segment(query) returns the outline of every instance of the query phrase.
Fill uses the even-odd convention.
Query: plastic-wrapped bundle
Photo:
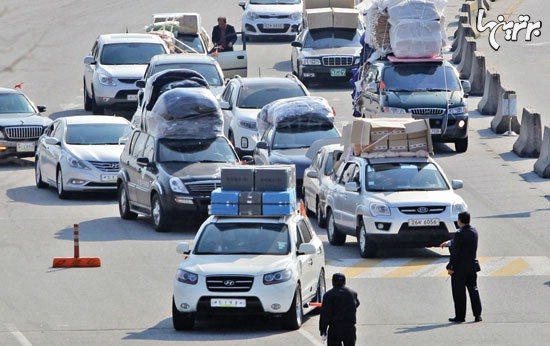
[[[301,123],[305,122],[312,123],[333,123],[334,119],[334,115],[333,110],[326,99],[322,97],[310,96],[300,96],[302,97],[287,98],[274,101],[264,106],[258,114],[257,119],[257,127],[260,135],[264,133],[271,124],[276,127],[285,122],[294,123]]]
[[[377,52],[376,56],[383,56],[391,52],[390,39],[389,33],[390,29],[390,24],[387,12],[385,9],[385,0],[374,0],[365,7],[364,11],[365,15],[365,22],[367,26],[365,33],[365,41],[369,46],[374,48]]]
[[[401,58],[415,58],[436,56],[440,54],[443,40],[442,41],[441,30],[439,21],[407,20],[400,20],[396,25],[392,25],[390,32],[390,39],[393,52],[396,57]]]
[[[444,7],[445,9],[446,0],[440,0],[436,1],[432,0],[387,0],[387,11],[389,15],[391,24],[395,24],[397,21],[411,19],[419,19],[431,21],[439,20],[443,12]]]
[[[161,94],[151,112],[146,113],[146,128],[148,133],[159,135],[163,137],[193,138],[202,139],[213,138],[220,134],[223,134],[223,114],[215,97],[210,90],[203,88],[174,88]]]

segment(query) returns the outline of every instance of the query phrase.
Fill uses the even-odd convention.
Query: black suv
[[[139,129],[135,129],[126,144],[120,159],[120,165],[121,169],[117,180],[119,207],[121,219],[137,219],[138,213],[152,217],[154,225],[156,231],[161,232],[169,231],[175,218],[183,217],[189,212],[200,213],[206,216],[212,190],[221,186],[220,168],[225,166],[239,164],[238,158],[234,149],[225,136],[221,135],[208,139],[198,139],[166,138],[149,134]]]

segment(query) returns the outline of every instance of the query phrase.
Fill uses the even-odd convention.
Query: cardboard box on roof
[[[335,7],[342,8],[354,8],[355,6],[355,0],[304,0],[304,8],[306,9],[325,8],[330,7],[337,8]]]
[[[306,12],[307,24],[310,29],[315,29],[329,27],[333,27],[333,13],[332,8],[317,8],[313,9],[308,9]]]
[[[179,23],[179,27],[178,29],[179,33],[199,33],[201,26],[201,19],[200,14],[196,13],[185,13],[178,17],[177,19]]]
[[[359,14],[358,10],[351,8],[339,8],[333,7],[333,27],[338,28],[345,28],[354,29],[358,27]]]
[[[330,7],[337,8],[342,8],[351,9],[355,8],[355,0],[330,0]]]

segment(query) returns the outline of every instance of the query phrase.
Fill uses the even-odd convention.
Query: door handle
[[[244,59],[244,56],[243,55],[239,55],[238,57],[237,55],[237,59],[242,60]]]
[[[309,266],[310,265],[313,265],[313,260],[311,257],[308,261]]]

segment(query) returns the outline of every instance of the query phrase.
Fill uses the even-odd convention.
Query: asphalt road
[[[318,316],[308,316],[300,331],[281,331],[275,323],[251,319],[200,322],[195,331],[182,333],[173,331],[171,319],[172,280],[181,257],[175,251],[176,242],[192,239],[199,224],[182,224],[170,234],[155,233],[149,220],[123,221],[119,216],[114,195],[83,195],[67,201],[60,201],[53,190],[38,190],[34,185],[32,160],[11,160],[0,165],[0,346],[133,345],[321,345],[318,335]],[[329,246],[323,229],[318,232],[325,241],[329,274],[338,270],[347,274],[349,285],[358,291],[362,304],[358,312],[358,345],[545,345],[550,338],[550,234],[548,230],[550,215],[550,182],[539,178],[532,171],[534,159],[520,159],[510,152],[516,138],[496,135],[489,130],[490,118],[471,112],[470,147],[465,154],[457,154],[448,145],[437,145],[435,157],[451,178],[463,179],[465,187],[459,191],[468,204],[481,237],[479,252],[483,269],[478,280],[484,311],[484,322],[452,325],[446,321],[453,313],[450,284],[443,272],[448,252],[438,249],[425,249],[384,251],[375,260],[360,260],[353,238],[342,247]],[[210,28],[221,13],[238,28],[241,11],[237,0],[165,1],[7,1],[0,5],[1,38],[4,43],[0,48],[0,82],[7,87],[23,82],[23,89],[36,103],[48,105],[47,115],[52,118],[82,114],[82,61],[98,34],[129,31],[142,32],[154,12],[201,12],[204,27]],[[538,94],[546,80],[550,69],[544,65],[547,45],[543,44],[548,38],[543,22],[543,35],[530,45],[517,42],[507,51],[492,52],[488,57],[490,63],[497,63],[520,97],[530,97],[542,111],[548,103],[545,95]],[[250,76],[280,76],[290,72],[290,46],[288,41],[252,42],[248,50]],[[339,125],[351,120],[350,88],[345,84],[311,87],[312,94],[326,97],[335,107]],[[54,257],[72,257],[72,225],[80,224],[80,257],[101,257],[101,268],[54,269],[50,266]],[[514,13],[529,13],[534,20],[544,13],[541,1],[527,0],[518,3]],[[499,0],[490,13],[494,15],[517,4],[510,0]],[[446,13],[452,29],[452,22],[461,1],[450,0]],[[474,110],[479,98],[470,98],[470,109]]]

